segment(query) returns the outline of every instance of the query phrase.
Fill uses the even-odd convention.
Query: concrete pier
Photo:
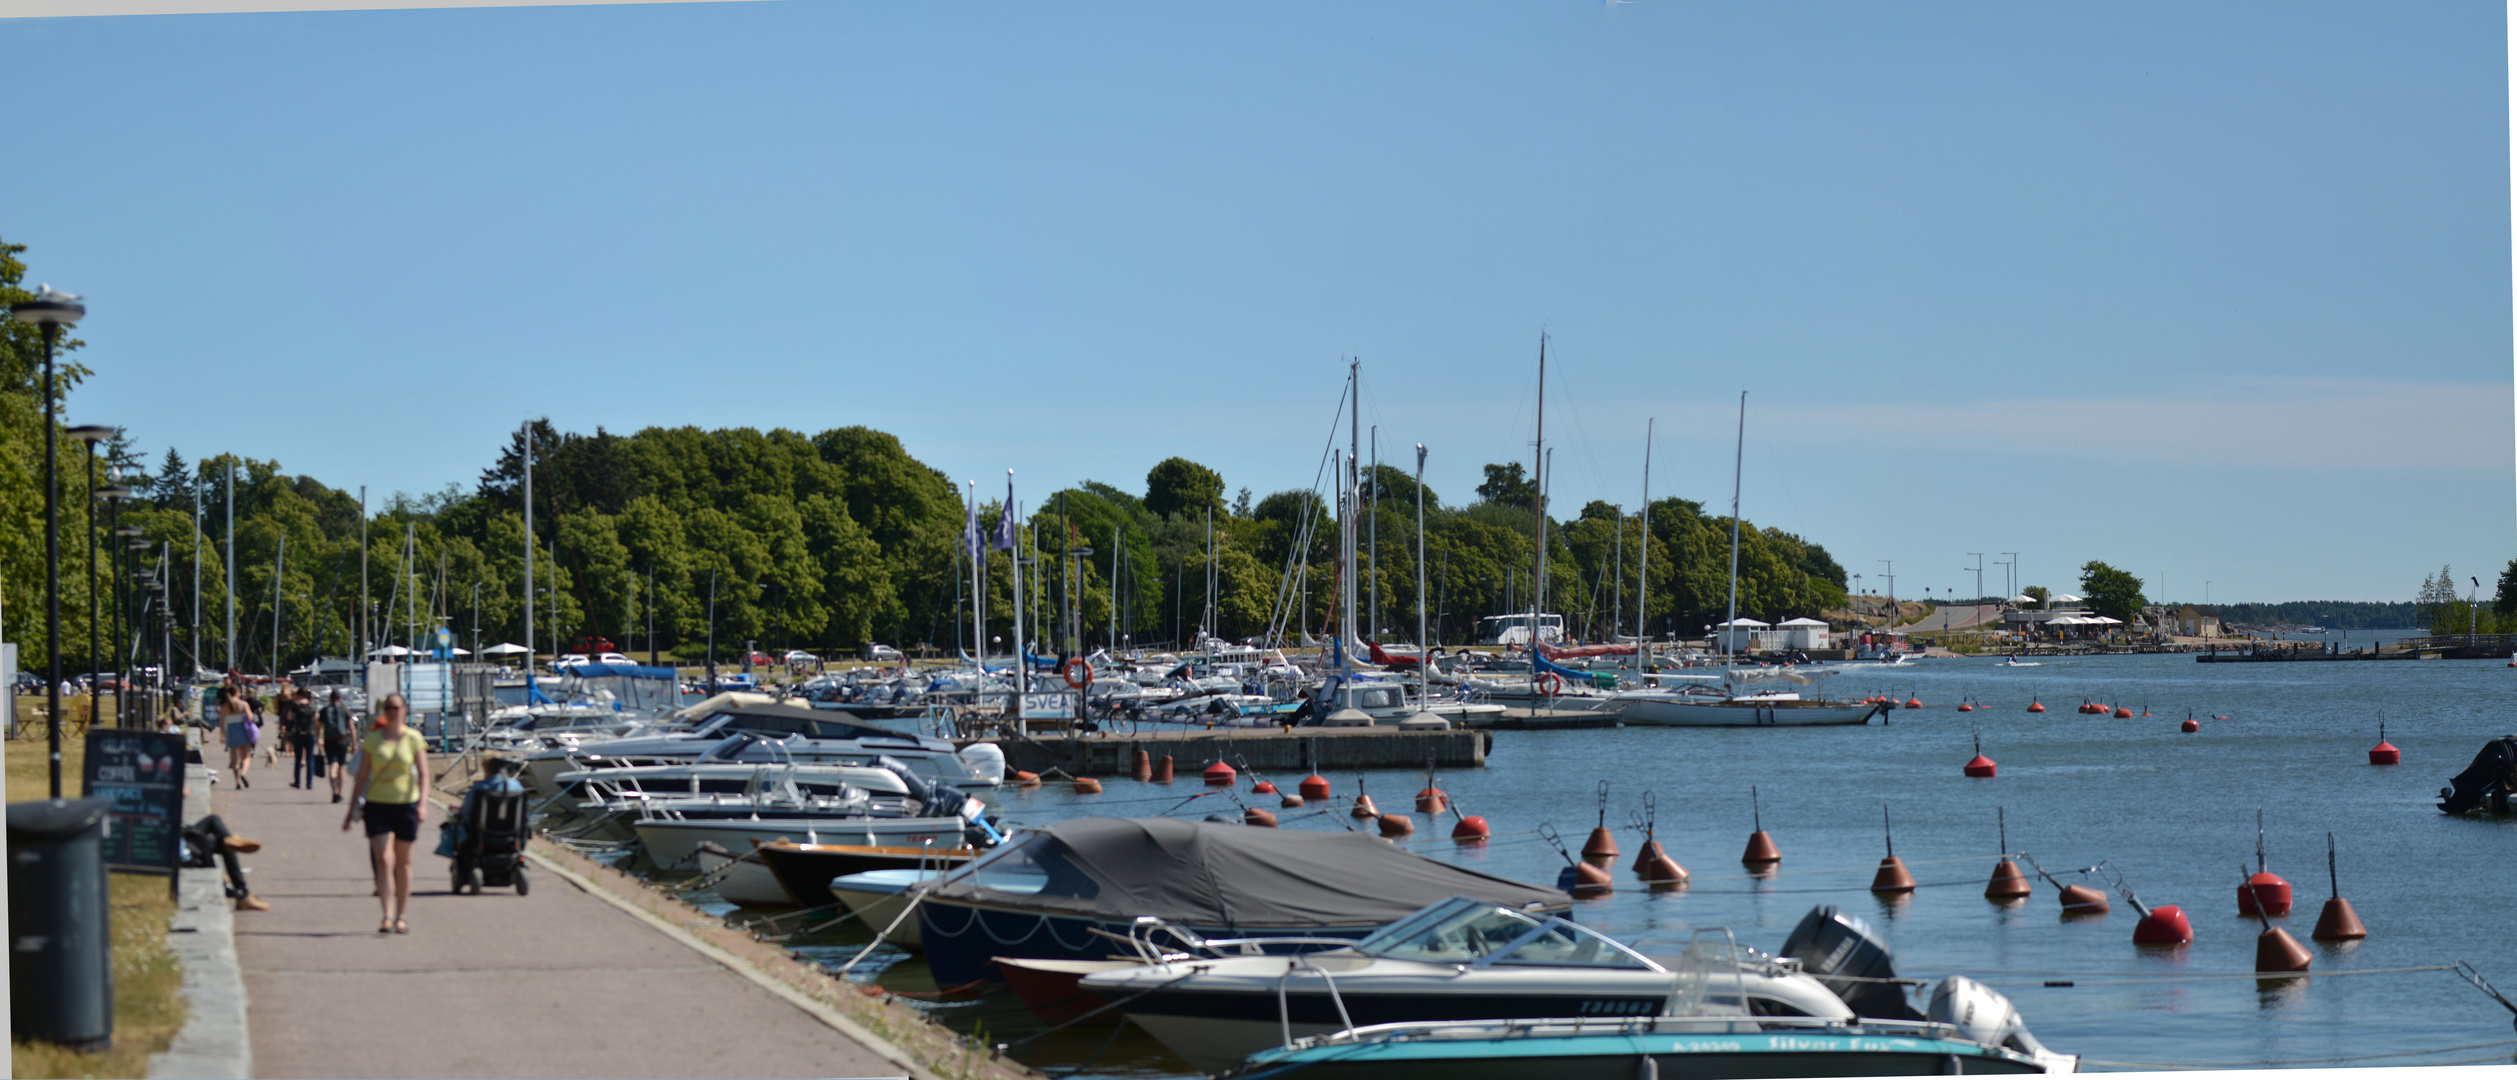
[[[1124,776],[1130,772],[1137,749],[1154,758],[1170,755],[1179,778],[1194,783],[1197,771],[1214,761],[1271,774],[1304,774],[1332,769],[1423,768],[1429,761],[1439,768],[1484,767],[1492,735],[1474,730],[1400,731],[1393,728],[1314,728],[1296,730],[1236,728],[1165,730],[1133,734],[1106,731],[1087,736],[1003,737],[958,742],[993,741],[1005,752],[1009,767],[1038,773],[1056,769],[1073,776]]]

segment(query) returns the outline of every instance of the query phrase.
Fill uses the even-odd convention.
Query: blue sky
[[[242,452],[344,486],[419,492],[473,479],[517,421],[545,413],[563,427],[874,425],[952,476],[994,486],[1012,466],[1030,494],[1089,477],[1136,489],[1154,461],[1182,454],[1261,494],[1311,483],[1349,355],[1364,360],[1365,416],[1391,448],[1427,443],[1434,490],[1463,501],[1485,462],[1528,458],[1539,332],[1552,334],[1548,419],[1558,508],[1639,498],[1644,422],[1659,418],[1654,493],[1726,501],[1737,393],[1749,392],[1744,514],[1820,541],[1870,585],[1893,558],[1901,595],[1958,587],[1972,551],[2021,551],[2023,582],[2067,586],[2081,561],[2105,559],[2184,599],[2403,598],[2443,562],[2487,580],[2517,551],[2512,466],[2508,103],[2501,4],[1857,3],[909,5],[775,2],[0,20],[0,86],[18,153],[0,176],[0,237],[28,245],[32,276],[90,296],[90,382],[71,419],[126,424],[149,451]]]

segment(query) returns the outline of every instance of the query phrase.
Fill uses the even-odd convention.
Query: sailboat
[[[1649,688],[1625,691],[1612,695],[1626,723],[1667,726],[1806,726],[1863,724],[1889,707],[1885,705],[1801,697],[1801,688],[1812,685],[1817,676],[1789,671],[1733,667],[1717,683],[1708,679],[1675,688]],[[1746,395],[1743,390],[1735,455],[1728,613],[1724,629],[1738,626],[1737,599],[1741,485]]]

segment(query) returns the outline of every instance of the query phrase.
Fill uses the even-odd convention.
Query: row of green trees
[[[713,625],[721,659],[753,640],[765,649],[845,650],[873,640],[944,651],[970,647],[966,525],[992,539],[1004,508],[1001,490],[971,491],[916,459],[890,434],[854,426],[809,435],[785,430],[652,428],[629,434],[559,432],[545,420],[522,426],[469,487],[369,499],[268,462],[216,453],[193,461],[171,447],[146,459],[124,438],[100,447],[100,457],[137,495],[121,510],[165,567],[179,650],[210,666],[261,670],[356,653],[363,618],[369,645],[408,644],[443,624],[466,646],[523,639],[524,465],[531,448],[537,651],[591,637],[689,659],[703,654]],[[1331,633],[1335,625],[1337,523],[1321,493],[1297,490],[1225,500],[1225,480],[1211,468],[1176,457],[1153,466],[1139,491],[1093,481],[1031,497],[1017,510],[1033,641],[1051,649],[1186,641],[1203,628],[1230,639]],[[1411,640],[1421,592],[1443,643],[1471,641],[1479,618],[1527,608],[1534,557],[1531,495],[1517,465],[1493,465],[1475,497],[1455,504],[1423,491],[1425,572],[1417,573],[1416,482],[1386,465],[1365,478],[1364,629]],[[42,635],[24,630],[42,602],[41,408],[28,329],[10,323],[0,367],[0,610],[30,669],[41,665]],[[1547,607],[1588,638],[1636,627],[1642,516],[1596,501],[1548,525]],[[1728,586],[1730,524],[1689,499],[1663,498],[1651,507],[1647,620],[1654,633],[1693,636],[1723,616]],[[1739,614],[1771,621],[1843,606],[1846,574],[1819,544],[1747,523],[1740,530]],[[1001,651],[1012,633],[1011,552],[983,543],[990,643]],[[75,456],[64,467],[65,552],[82,554],[92,520]],[[106,578],[66,562],[64,610],[80,612]],[[84,617],[65,619],[65,648],[82,660],[88,644]],[[24,268],[0,261],[0,287],[16,288]],[[237,634],[224,634],[231,595]],[[1080,642],[1065,634],[1071,604]]]

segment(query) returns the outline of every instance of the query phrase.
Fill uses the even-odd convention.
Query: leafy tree
[[[175,448],[170,447],[165,451],[158,474],[150,483],[150,498],[158,507],[188,514],[192,511],[197,488],[189,465]]]
[[[2120,570],[2100,561],[2091,560],[2082,567],[2080,583],[2083,594],[2098,615],[2130,622],[2146,603],[2141,591],[2142,582],[2128,572]]]
[[[2504,614],[2517,614],[2517,559],[2512,559],[2497,581],[2493,607],[2495,611]]]
[[[1147,475],[1147,493],[1144,500],[1145,508],[1157,516],[1200,517],[1209,510],[1223,513],[1222,493],[1225,487],[1222,477],[1213,470],[1180,457],[1171,457],[1154,466]]]
[[[1500,464],[1487,464],[1483,466],[1484,481],[1475,489],[1479,499],[1484,502],[1519,507],[1529,506],[1536,495],[1535,486],[1525,475],[1524,465],[1518,461]]]
[[[2050,600],[2052,594],[2045,586],[2030,585],[2022,589],[2021,594],[2029,597],[2038,604],[2043,605]]]

